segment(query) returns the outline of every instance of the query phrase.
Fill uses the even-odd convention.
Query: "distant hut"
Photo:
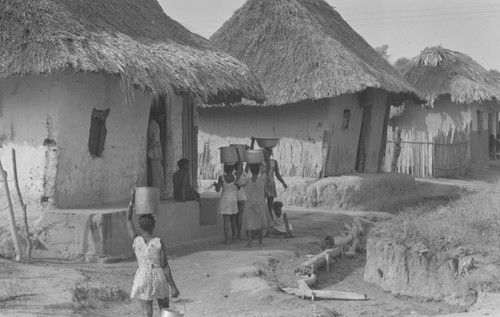
[[[419,56],[412,59],[411,67],[407,70],[404,77],[427,98],[428,104],[421,106],[405,105],[404,111],[391,118],[391,129],[397,129],[404,135],[415,135],[424,133],[428,142],[434,144],[438,144],[434,154],[434,172],[436,176],[453,176],[461,174],[471,162],[484,163],[490,159],[489,137],[497,135],[498,115],[500,103],[500,83],[485,69],[470,57],[462,53],[443,48],[438,46],[424,49]]]
[[[200,173],[202,178],[213,178],[219,163],[217,148],[232,143],[249,143],[249,137],[278,137],[282,139],[274,153],[284,176],[316,177],[338,175],[353,172],[376,172],[380,171],[390,104],[407,97],[419,99],[413,89],[391,65],[342,19],[339,13],[323,0],[248,0],[210,39],[214,45],[247,64],[260,80],[267,94],[268,100],[258,107],[249,103],[232,107],[200,107],[199,118],[199,149]]]
[[[264,92],[256,79],[244,64],[214,48],[207,40],[189,31],[166,15],[156,0],[89,0],[67,1],[60,0],[26,1],[2,1],[0,8],[0,158],[11,172],[11,147],[16,149],[20,185],[25,199],[33,208],[61,208],[94,205],[127,199],[132,185],[147,185],[147,137],[148,121],[152,114],[165,118],[161,126],[161,142],[163,146],[163,165],[167,185],[171,184],[170,177],[176,169],[176,161],[184,156],[192,160],[195,169],[197,154],[197,103],[218,104],[238,102],[243,98],[258,101],[264,100]]]

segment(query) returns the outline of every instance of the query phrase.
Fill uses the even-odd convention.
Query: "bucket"
[[[246,162],[250,164],[255,163],[260,163],[264,161],[264,158],[263,149],[256,149],[254,150],[244,150],[244,154],[245,162]]]
[[[237,150],[238,154],[242,161],[243,159],[244,161],[244,152],[246,145],[244,144],[230,144],[230,146],[235,148]]]
[[[220,152],[221,163],[233,163],[237,161],[238,161],[238,155],[236,151],[237,151],[235,147],[227,146],[229,147],[220,147],[221,154]]]
[[[137,187],[135,190],[135,203],[134,207],[135,207],[136,214],[159,214],[159,203],[160,199],[159,194],[159,189],[154,187]]]
[[[256,138],[257,144],[262,148],[273,148],[278,144],[279,140],[279,138]]]
[[[181,313],[176,311],[172,309],[166,308],[162,308],[160,317],[183,317],[184,315],[184,313]]]

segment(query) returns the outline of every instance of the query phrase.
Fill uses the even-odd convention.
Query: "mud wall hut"
[[[461,156],[469,156],[466,165],[472,162],[479,163],[487,162],[490,158],[489,137],[497,135],[498,112],[500,108],[500,84],[488,71],[466,54],[454,51],[439,46],[424,49],[419,56],[413,58],[411,66],[404,75],[407,80],[426,97],[427,104],[421,106],[405,105],[404,110],[390,120],[390,129],[413,134],[424,133],[428,136],[429,142],[436,143],[435,139],[437,135],[448,135],[448,139],[453,140],[451,134],[463,134],[468,147]],[[449,160],[451,165],[437,168],[452,170],[457,163]],[[458,169],[449,176],[461,174],[465,169]],[[452,150],[454,141],[450,141],[448,148]]]
[[[234,143],[249,143],[250,137],[280,137],[280,143],[274,152],[284,176],[314,177],[338,175],[353,172],[376,172],[380,170],[388,117],[389,105],[402,98],[411,97],[419,100],[412,87],[358,34],[352,29],[332,7],[322,0],[249,0],[209,39],[215,46],[247,64],[260,80],[267,94],[268,100],[261,105],[246,103],[231,107],[204,107],[199,109],[199,147],[200,177],[213,179],[220,168],[218,147]]]
[[[176,169],[176,161],[183,157],[191,158],[196,171],[197,132],[196,109],[198,104],[220,104],[238,102],[243,98],[258,101],[264,100],[264,93],[259,83],[244,64],[214,48],[207,40],[190,32],[165,14],[156,0],[88,0],[74,1],[48,0],[44,1],[7,1],[0,6],[0,119],[0,158],[12,177],[11,148],[16,150],[20,186],[25,200],[31,208],[62,208],[95,205],[127,199],[131,186],[147,185],[147,132],[150,115],[158,115],[165,118],[161,126],[164,175],[171,196],[171,175]]]

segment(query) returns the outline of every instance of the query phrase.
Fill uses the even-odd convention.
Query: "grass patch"
[[[500,254],[500,204],[500,183],[498,183],[490,190],[472,194],[467,194],[443,206],[430,204],[422,205],[405,209],[396,218],[373,229],[372,234],[376,236],[386,238],[396,243],[410,246],[420,242],[432,251],[437,252],[447,251],[454,252],[458,249],[467,254]]]

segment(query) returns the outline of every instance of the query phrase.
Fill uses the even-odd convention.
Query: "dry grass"
[[[476,102],[480,103],[487,102],[500,103],[500,86],[497,80],[483,67],[466,54],[450,50],[438,46],[424,49],[419,56],[413,58],[411,66],[404,75],[406,79],[426,97],[431,105],[442,95],[450,95],[452,102],[457,103],[468,104]]]
[[[165,14],[156,0],[84,0],[74,1],[52,0],[6,0],[0,7],[0,77],[4,78],[37,74],[49,74],[68,70],[78,72],[103,73],[120,76],[125,87],[140,89],[155,96],[171,93],[184,94],[198,97],[204,102],[212,104],[238,102],[243,98],[259,102],[265,99],[264,91],[248,67],[234,58],[217,50],[205,39],[191,32]]]
[[[428,205],[410,208],[402,212],[399,216],[375,229],[372,233],[409,246],[418,243],[422,243],[428,248],[434,251],[445,251],[453,253],[459,250],[471,254],[500,254],[500,246],[498,242],[500,238],[500,183],[488,191],[467,195],[444,206],[438,206]]]
[[[403,79],[401,75],[346,22],[336,10],[323,0],[248,0],[210,39],[215,46],[247,64],[261,81],[268,95],[268,100],[264,105],[274,106],[335,97],[342,94],[362,92],[367,88],[378,88],[419,101],[418,92]]]

